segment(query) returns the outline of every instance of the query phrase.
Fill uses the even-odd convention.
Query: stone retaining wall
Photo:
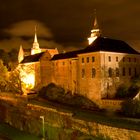
[[[138,131],[124,129],[101,124],[99,123],[89,121],[81,120],[73,116],[74,115],[70,112],[57,111],[56,109],[44,107],[38,105],[28,104],[25,106],[18,106],[18,102],[16,106],[15,105],[15,104],[7,106],[6,105],[7,109],[5,116],[5,122],[9,123],[11,125],[21,130],[23,130],[39,135],[41,134],[42,126],[42,121],[39,116],[44,116],[45,120],[45,123],[46,135],[49,139],[54,140],[63,140],[64,138],[68,140],[79,140],[75,138],[78,134],[80,138],[80,133],[90,136],[96,136],[101,135],[105,137],[108,137],[113,140],[132,140],[132,139],[136,140],[140,140],[140,132]]]

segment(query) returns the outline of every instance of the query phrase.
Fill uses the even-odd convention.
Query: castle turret
[[[20,47],[18,57],[18,62],[20,63],[24,58],[24,52],[21,44]]]
[[[33,46],[31,50],[31,55],[36,54],[41,52],[41,48],[40,50],[39,45],[37,38],[37,34],[36,27],[35,28],[35,32],[34,39]]]
[[[100,31],[97,20],[96,13],[95,14],[94,25],[92,30],[91,31],[91,35],[88,39],[89,45],[99,36],[100,36]]]

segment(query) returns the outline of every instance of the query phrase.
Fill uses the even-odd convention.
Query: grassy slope
[[[20,131],[19,130],[12,127],[6,124],[1,123],[0,126],[0,136],[4,137],[3,136],[3,135],[9,138],[9,140],[40,140],[40,138],[34,135],[33,135]]]

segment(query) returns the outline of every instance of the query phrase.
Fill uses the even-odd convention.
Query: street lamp
[[[42,132],[43,136],[42,140],[45,140],[45,131],[44,120],[44,116],[40,116],[40,117],[42,120]]]

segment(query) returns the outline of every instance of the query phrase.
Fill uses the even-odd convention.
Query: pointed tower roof
[[[35,25],[35,32],[34,39],[33,46],[31,50],[31,55],[38,53],[42,52],[41,51],[40,47],[39,49],[39,44],[37,38],[37,29]]]
[[[97,20],[96,14],[96,10],[94,10],[94,14],[95,16],[93,29],[91,30],[91,34],[89,38],[88,39],[89,45],[98,37],[100,36],[100,31]]]
[[[95,16],[94,22],[93,31],[95,29],[99,29],[98,20],[97,22],[97,17],[96,8],[94,11],[94,18]]]
[[[39,44],[37,38],[37,27],[35,25],[35,33],[34,37],[33,48],[35,49],[39,49]]]
[[[37,27],[35,25],[35,31],[34,42],[38,42],[37,37]]]
[[[18,62],[20,63],[24,58],[24,53],[22,45],[20,45],[20,47],[18,55]]]

